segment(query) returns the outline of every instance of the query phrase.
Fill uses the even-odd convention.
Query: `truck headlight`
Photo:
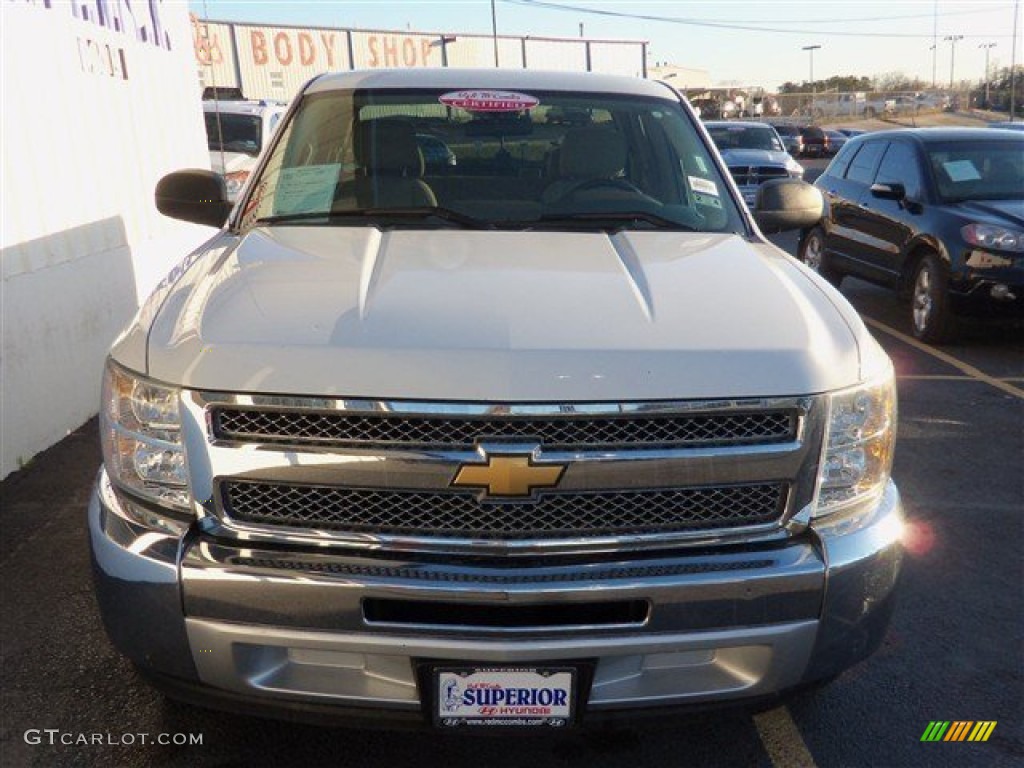
[[[854,388],[829,395],[829,412],[817,483],[814,516],[819,518],[880,497],[890,478],[895,440],[897,401],[894,377],[891,369],[885,377]]]
[[[229,172],[225,176],[225,183],[228,199],[232,201],[237,198],[245,184],[250,174],[249,170]]]
[[[181,437],[180,394],[178,389],[161,385],[129,372],[108,359],[104,375],[101,420],[101,437],[105,467],[112,481],[121,488],[160,505],[185,511],[189,511],[188,471]]]

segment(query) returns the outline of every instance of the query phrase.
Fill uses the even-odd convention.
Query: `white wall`
[[[101,15],[96,2],[3,3],[2,90],[2,221],[0,225],[0,433],[0,477],[5,476],[88,419],[98,409],[100,373],[108,345],[137,308],[138,302],[186,252],[211,234],[212,230],[171,221],[155,212],[153,189],[161,175],[181,167],[209,167],[187,5],[166,0],[127,5],[119,0],[105,0]]]

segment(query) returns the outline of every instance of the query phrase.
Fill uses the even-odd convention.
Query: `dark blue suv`
[[[910,300],[913,335],[927,342],[944,342],[955,336],[958,315],[1024,315],[1024,135],[1007,131],[941,128],[883,131],[856,137],[846,144],[815,183],[825,196],[826,210],[820,225],[802,233],[799,254],[804,261],[837,286],[847,274],[891,287]]]

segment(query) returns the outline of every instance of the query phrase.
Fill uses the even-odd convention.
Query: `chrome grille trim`
[[[761,445],[794,440],[798,414],[793,408],[764,411],[722,411],[703,413],[645,413],[613,414],[566,411],[549,414],[501,414],[500,407],[487,414],[445,414],[306,410],[216,406],[210,410],[210,424],[213,437],[234,442],[258,442],[327,445],[341,447],[391,447],[421,450],[470,449],[481,441],[535,441],[548,450],[643,448],[689,445]]]
[[[756,185],[767,179],[788,177],[788,172],[784,167],[774,166],[730,166],[729,170],[735,181],[739,186]]]
[[[182,390],[183,437],[189,464],[194,510],[201,532],[219,539],[335,551],[360,552],[511,557],[633,552],[785,540],[806,528],[815,485],[827,403],[822,395],[690,401],[601,402],[564,404],[391,401],[224,393]],[[302,528],[237,520],[222,505],[222,485],[230,481],[387,491],[452,492],[450,484],[464,464],[478,464],[494,452],[531,455],[533,462],[567,465],[557,490],[539,493],[599,493],[782,483],[787,490],[784,510],[768,523],[714,528],[689,528],[659,533],[599,534],[577,533],[537,538],[491,538],[377,533],[327,528]],[[581,446],[557,450],[530,440],[483,441],[469,449],[419,449],[405,445],[363,446],[355,447],[316,443],[294,445],[263,440],[237,442],[214,436],[212,413],[222,407],[369,414],[491,417],[495,412],[516,417],[611,417],[777,412],[792,414],[792,438],[764,444],[593,447]]]
[[[481,502],[474,493],[439,491],[429,492],[392,489],[366,489],[229,481],[221,487],[226,516],[242,522],[296,528],[432,538],[529,539],[652,534],[700,530],[720,530],[778,522],[785,508],[786,490],[782,483],[718,487],[699,487],[578,493],[541,493],[538,498],[524,501]]]
[[[261,556],[231,558],[232,566],[274,571],[283,570],[342,576],[353,578],[400,580],[426,583],[515,585],[530,584],[545,584],[661,578],[683,575],[704,575],[770,568],[776,562],[771,559],[742,560],[719,562],[702,560],[641,565],[598,565],[585,569],[574,566],[539,572],[535,569],[517,570],[510,572],[496,572],[492,569],[462,566],[458,569],[406,565],[384,565],[280,556],[275,557],[265,553]]]

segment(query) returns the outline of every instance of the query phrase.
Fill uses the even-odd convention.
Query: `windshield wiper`
[[[304,212],[263,217],[256,220],[256,224],[271,224],[307,221],[322,219],[331,220],[354,218],[375,218],[405,220],[417,220],[431,218],[437,218],[470,229],[493,229],[495,224],[444,207],[434,206],[430,207],[396,208],[375,207],[371,208],[347,209],[317,212]]]
[[[563,214],[545,214],[532,222],[519,222],[524,225],[580,225],[586,227],[597,227],[605,230],[620,231],[638,223],[643,223],[659,229],[677,229],[689,231],[699,231],[695,227],[658,214],[640,211],[613,211],[611,212],[583,212]]]

